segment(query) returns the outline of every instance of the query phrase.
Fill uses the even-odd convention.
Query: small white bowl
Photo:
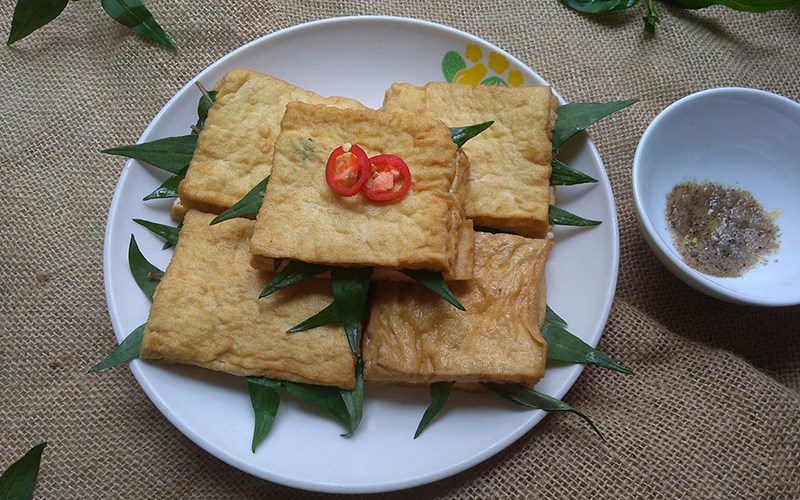
[[[713,297],[736,303],[769,306],[800,305],[800,104],[776,94],[750,88],[717,88],[703,91],[684,97],[663,110],[647,128],[636,150],[632,174],[633,195],[642,234],[661,262],[677,276],[692,287]],[[703,274],[685,264],[676,248],[665,218],[666,196],[676,184],[691,180],[701,182],[710,181],[750,191],[767,211],[779,211],[780,249],[768,257],[767,263],[758,265],[738,278],[722,278]]]

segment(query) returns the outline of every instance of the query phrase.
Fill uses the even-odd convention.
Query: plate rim
[[[497,442],[467,459],[451,464],[431,473],[418,475],[400,480],[348,485],[293,478],[255,468],[249,463],[216,446],[197,433],[174,413],[147,380],[142,370],[142,360],[136,359],[128,365],[137,382],[150,400],[168,421],[195,444],[211,455],[229,465],[256,477],[282,485],[309,491],[331,493],[373,493],[403,490],[435,482],[453,476],[485,461],[508,447],[537,425],[547,413],[542,410],[533,411],[528,420]],[[414,25],[447,32],[486,46],[533,73],[546,85],[550,85],[542,76],[520,60],[494,44],[465,31],[430,21],[399,16],[375,15],[363,15],[326,18],[295,25],[272,32],[250,41],[215,60],[173,94],[152,119],[139,137],[137,144],[145,141],[177,98],[225,61],[252,47],[295,32],[323,25],[345,22],[386,22]],[[600,183],[592,189],[603,188],[610,203],[611,218],[603,223],[611,225],[611,278],[608,284],[608,294],[595,327],[587,343],[596,346],[605,329],[615,297],[619,271],[620,249],[619,225],[616,204],[606,168],[595,144],[588,135],[583,139],[590,153],[600,165]],[[119,316],[115,311],[110,267],[111,245],[115,229],[112,222],[116,215],[122,193],[122,187],[135,160],[129,158],[125,163],[116,184],[108,210],[103,246],[103,263],[104,291],[111,323],[117,341],[121,342],[128,334],[122,329]],[[585,365],[575,364],[564,378],[563,388],[550,395],[561,400],[584,371]],[[554,93],[562,104],[566,102],[554,88]]]

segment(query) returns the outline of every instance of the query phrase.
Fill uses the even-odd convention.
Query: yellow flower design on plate
[[[502,55],[495,52],[491,52],[489,56],[489,67],[494,71],[499,74],[503,73],[509,68],[509,63],[507,59]]]
[[[467,58],[473,62],[476,62],[482,58],[483,54],[481,50],[479,45],[475,44],[467,44],[465,54]]]
[[[451,82],[474,85],[481,84],[485,85],[508,86],[520,87],[524,82],[521,70],[513,70],[509,71],[510,63],[506,57],[499,53],[492,51],[488,52],[488,62],[484,58],[483,52],[479,44],[466,44],[465,58],[473,63],[469,68],[463,56],[455,51],[450,51],[445,54],[442,63],[442,68],[446,82]],[[489,69],[496,74],[488,76]]]

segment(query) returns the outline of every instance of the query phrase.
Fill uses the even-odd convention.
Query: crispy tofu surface
[[[494,124],[482,133],[468,141],[463,147],[470,159],[470,170],[466,214],[477,226],[493,228],[533,237],[542,237],[548,230],[548,204],[552,154],[551,137],[556,118],[557,99],[548,86],[515,88],[481,85],[476,86],[436,82],[420,87],[396,82],[386,93],[383,109],[392,112],[403,112],[438,118],[451,127],[469,125],[493,120]]]
[[[466,311],[457,310],[432,292],[416,284],[396,283],[382,283],[376,287],[362,349],[365,366],[365,380],[377,383],[409,385],[424,384],[441,381],[456,381],[460,387],[473,388],[481,381],[523,384],[532,388],[544,374],[547,347],[540,330],[545,315],[544,267],[551,245],[551,240],[532,239],[508,234],[476,233],[476,259],[473,279],[450,284],[450,288],[466,307]]]
[[[467,278],[472,276],[473,231],[464,217],[462,205],[469,162],[464,154],[458,152],[447,127],[440,121],[421,117],[366,110],[350,110],[291,102],[287,107],[275,149],[273,168],[251,242],[251,249],[256,258],[287,258],[301,261],[343,266],[375,266],[377,280],[385,269],[426,269],[440,271],[451,277]],[[334,193],[325,180],[325,165],[331,152],[344,143],[359,144],[368,155],[393,154],[405,159],[412,176],[412,186],[408,194],[398,202],[382,205],[374,204],[361,195],[343,197]]]
[[[364,109],[363,105],[354,100],[341,97],[326,98],[271,76],[247,70],[236,69],[227,74],[215,85],[218,95],[208,115],[204,130],[200,133],[197,146],[185,178],[179,186],[179,195],[185,207],[219,214],[237,202],[270,173],[273,149],[287,102],[298,101],[342,107]]]
[[[258,299],[259,293],[275,275],[251,268],[248,244],[255,222],[247,219],[235,219],[213,226],[208,225],[214,216],[190,210],[186,215],[174,256],[156,290],[141,349],[141,358],[195,365],[236,375],[260,376],[303,383],[331,385],[352,390],[354,383],[354,358],[340,325],[328,325],[304,332],[285,334],[286,330],[318,312],[332,301],[330,281],[308,280],[301,286],[284,289],[263,299]]]

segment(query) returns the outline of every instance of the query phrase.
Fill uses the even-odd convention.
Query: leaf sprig
[[[431,403],[426,409],[419,423],[414,435],[414,439],[418,438],[421,434],[442,410],[448,398],[455,383],[454,381],[443,381],[430,384]]]
[[[47,444],[48,443],[44,442],[33,447],[23,456],[8,467],[0,477],[0,499],[7,500],[13,500],[32,499],[34,492],[40,467],[42,454]]]
[[[358,356],[360,351],[359,340],[359,328],[361,321],[369,311],[367,305],[371,280],[372,268],[333,268],[331,272],[331,280],[334,299],[332,303],[310,318],[289,329],[286,333],[295,333],[308,330],[327,324],[342,323],[352,352]]]
[[[347,432],[341,436],[346,437],[351,436],[359,425],[362,419],[364,394],[363,367],[362,360],[358,359],[355,366],[355,386],[353,390],[340,389],[336,387],[315,385],[269,379],[261,377],[247,377],[248,387],[255,418],[255,422],[252,443],[253,453],[260,443],[265,439],[271,428],[276,416],[280,401],[281,388],[308,405],[324,413],[331,415],[343,425]]]
[[[511,384],[498,384],[485,382],[481,382],[482,386],[502,398],[520,406],[548,411],[565,412],[574,413],[586,421],[591,428],[600,438],[605,443],[605,438],[593,422],[584,414],[574,409],[569,405],[557,399],[534,390],[517,385]]]
[[[102,7],[107,14],[115,20],[141,35],[173,51],[178,49],[170,37],[157,22],[141,0],[101,0]],[[9,46],[26,37],[38,29],[48,24],[61,14],[68,4],[68,0],[18,0],[14,12],[7,44]]]
[[[631,369],[613,360],[599,350],[595,349],[578,337],[566,330],[567,323],[548,307],[546,317],[542,330],[542,334],[548,345],[547,360],[554,361],[590,365],[594,365],[629,375],[634,373]]]
[[[758,13],[776,10],[788,9],[800,5],[800,0],[663,0],[664,2],[681,8],[692,9],[700,9],[716,5],[720,5],[738,11]],[[600,14],[617,10],[623,10],[631,8],[638,4],[640,0],[560,0],[563,4],[572,9],[583,13],[594,14]],[[646,0],[646,13],[643,19],[645,32],[650,34],[654,33],[656,24],[660,22],[660,17],[655,9],[655,0]]]
[[[103,150],[103,153],[137,159],[161,169],[174,174],[165,181],[155,190],[144,198],[144,200],[174,198],[178,197],[178,189],[180,182],[184,179],[197,144],[197,136],[204,127],[209,111],[217,96],[217,91],[207,91],[200,83],[195,83],[201,93],[197,109],[198,119],[190,134],[165,138],[138,144],[127,145]]]

